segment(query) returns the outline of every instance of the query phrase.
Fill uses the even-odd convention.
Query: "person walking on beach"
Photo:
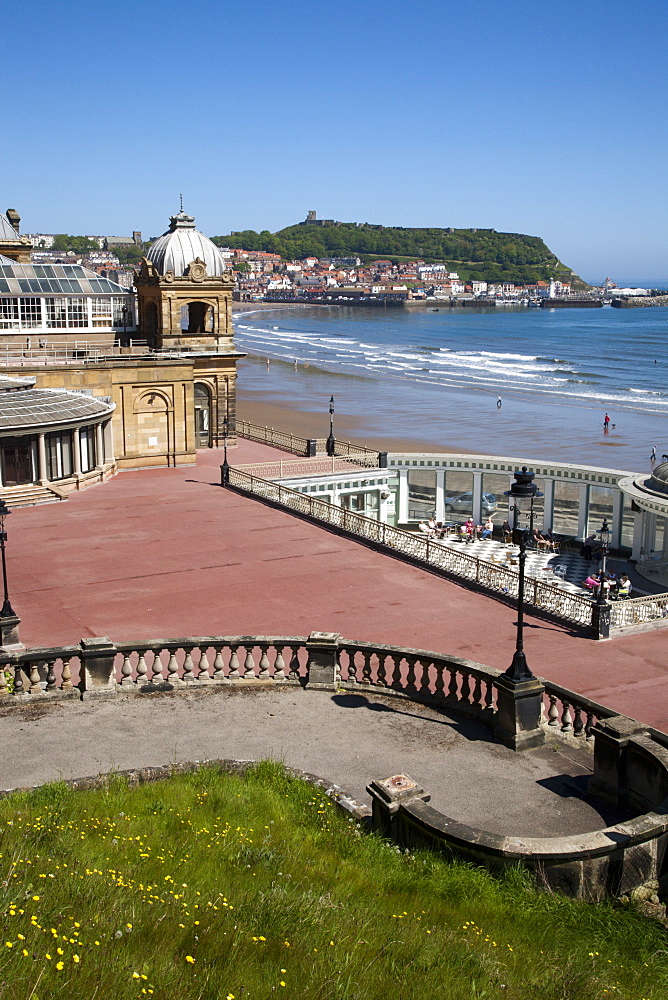
[[[604,418],[604,432],[608,432],[609,428],[610,418],[608,413],[606,411]]]
[[[502,406],[502,400],[500,394],[497,399],[497,403],[496,403],[498,411],[499,410],[500,410]]]
[[[653,467],[656,461],[656,457],[657,451],[656,446],[653,446],[652,451],[650,457],[650,462],[652,467]]]

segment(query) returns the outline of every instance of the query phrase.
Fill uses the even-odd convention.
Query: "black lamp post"
[[[329,456],[335,456],[335,439],[333,429],[334,401],[333,394],[330,399],[329,408],[330,427],[329,431],[329,435],[326,442],[326,454]]]
[[[605,518],[602,525],[596,532],[600,537],[600,553],[601,557],[599,577],[600,581],[596,600],[596,604],[605,606],[607,602],[605,583],[606,583],[606,562],[609,550],[611,531]]]
[[[514,473],[515,481],[504,495],[508,496],[512,502],[509,509],[513,511],[513,542],[519,545],[519,577],[516,648],[510,667],[506,670],[504,675],[514,682],[533,680],[534,676],[527,664],[523,644],[523,623],[525,567],[527,542],[533,529],[534,500],[543,496],[533,481],[535,474],[525,467]]]
[[[230,467],[228,461],[227,451],[228,433],[229,423],[226,415],[223,421],[223,435],[224,457],[224,461],[221,467],[221,485],[224,486],[228,485],[229,481],[229,473]]]
[[[2,565],[4,596],[3,604],[0,613],[0,629],[2,646],[20,645],[19,628],[20,620],[13,609],[9,597],[8,588],[5,545],[7,538],[7,533],[5,529],[5,517],[11,513],[3,498],[0,502],[0,548]]]
[[[123,329],[123,346],[126,347],[128,346],[127,341],[127,336],[126,332],[127,326],[127,316],[128,310],[127,305],[122,305]]]

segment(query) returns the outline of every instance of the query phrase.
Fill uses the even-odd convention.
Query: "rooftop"
[[[4,431],[15,428],[37,427],[52,424],[76,422],[88,418],[96,418],[111,412],[113,406],[105,400],[86,394],[69,391],[52,389],[34,389],[30,388],[7,393],[0,392],[0,429]]]
[[[102,278],[95,272],[77,264],[21,264],[0,254],[0,294],[20,295],[65,294],[105,295],[114,294],[126,296],[129,290],[106,278]]]

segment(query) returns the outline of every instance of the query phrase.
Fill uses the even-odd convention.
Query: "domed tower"
[[[234,350],[231,314],[233,282],[231,272],[226,271],[223,257],[213,242],[195,228],[195,219],[183,211],[182,206],[180,212],[170,218],[170,228],[150,246],[142,263],[137,282],[139,328],[146,337],[150,346],[160,349],[185,349],[199,351],[229,352]]]

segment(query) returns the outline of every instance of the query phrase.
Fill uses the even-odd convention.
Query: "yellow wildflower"
[[[187,963],[193,964],[195,963],[195,959],[192,956],[188,955],[187,955],[185,959]]]

